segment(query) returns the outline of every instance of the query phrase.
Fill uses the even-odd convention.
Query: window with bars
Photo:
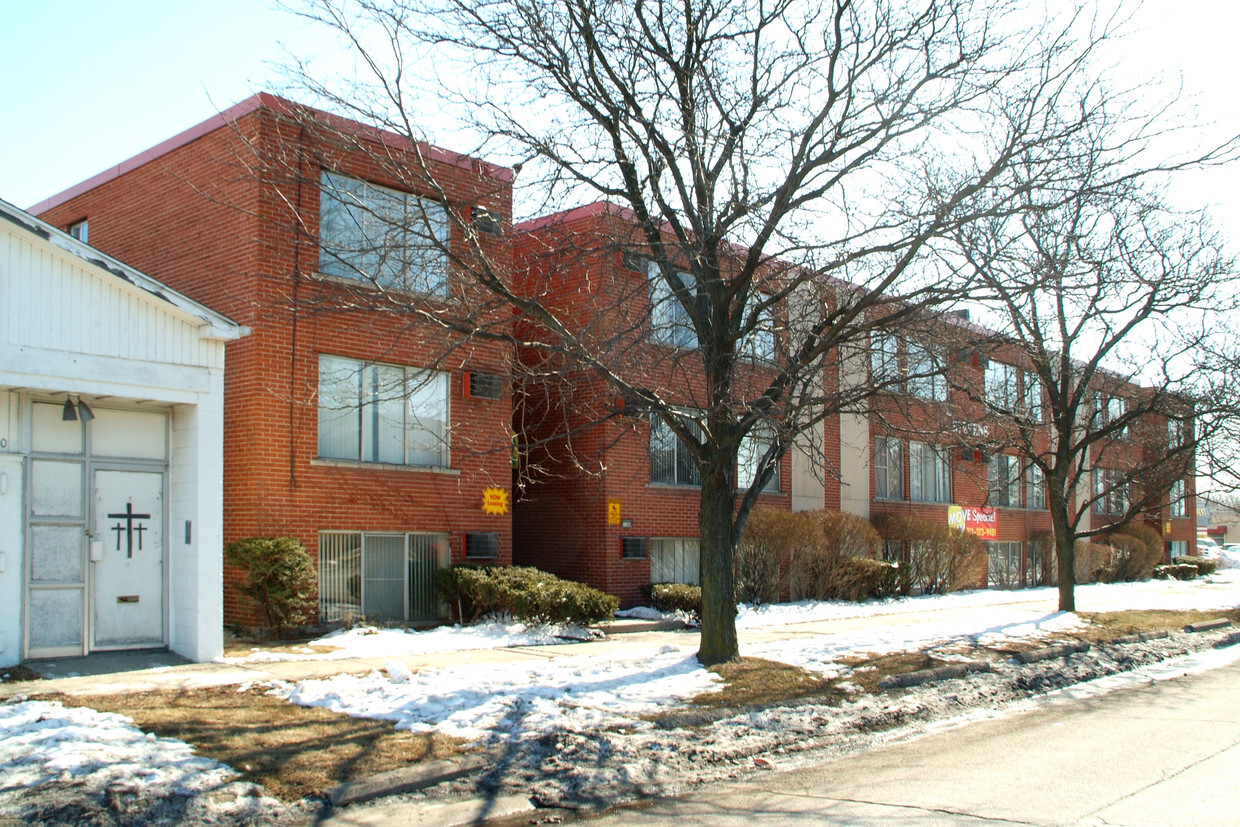
[[[699,540],[695,538],[652,538],[649,543],[651,583],[663,583],[661,582],[696,584],[700,583],[700,557]]]
[[[447,536],[440,534],[321,531],[318,536],[319,607],[320,617],[326,623],[364,618],[398,621],[438,619],[446,615],[446,609],[434,588],[433,577],[435,571],[449,565],[449,546]]]

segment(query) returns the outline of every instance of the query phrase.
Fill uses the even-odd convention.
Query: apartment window
[[[1188,541],[1167,541],[1167,550],[1173,563],[1177,558],[1188,555]]]
[[[328,623],[364,617],[393,621],[437,619],[445,615],[446,610],[434,588],[433,575],[436,570],[447,567],[449,560],[447,535],[416,533],[381,533],[321,531],[318,536],[319,609],[321,618]]]
[[[1182,420],[1175,418],[1169,418],[1167,422],[1167,429],[1168,443],[1169,447],[1173,448],[1181,446],[1184,440],[1184,424]]]
[[[68,227],[69,234],[74,238],[84,243],[89,243],[89,229],[87,220],[83,220],[72,224]]]
[[[1032,587],[1042,585],[1051,585],[1057,582],[1057,566],[1053,547],[1048,541],[1031,541],[1026,544],[1025,575],[1025,587]]]
[[[1043,388],[1038,377],[1031,373],[1025,373],[1025,410],[1028,420],[1035,423],[1044,422],[1044,399]]]
[[[946,455],[927,444],[918,442],[909,442],[910,485],[909,492],[909,500],[933,502],[951,502],[951,467],[946,459]]]
[[[1014,588],[1019,587],[1022,567],[1021,562],[1022,542],[998,542],[990,541],[986,544],[988,555],[988,585],[992,588]]]
[[[742,341],[739,350],[741,357],[756,361],[771,362],[776,361],[776,326],[773,306],[767,306],[758,311],[756,325]],[[757,296],[760,301],[768,301],[769,297]]]
[[[994,409],[1010,413],[1020,410],[1022,399],[1020,374],[1016,367],[996,361],[990,361],[985,368],[985,394],[987,403]]]
[[[658,263],[651,261],[648,266],[648,276],[650,285],[651,319],[651,341],[686,349],[692,349],[698,346],[697,336],[689,312],[664,276]],[[695,293],[692,278],[687,272],[673,272],[673,277],[679,288],[691,296]]]
[[[1121,419],[1127,413],[1127,400],[1121,397],[1099,396],[1097,400],[1098,416],[1098,425],[1103,428],[1111,425]],[[1125,425],[1117,434],[1120,439],[1128,436],[1128,429]]]
[[[989,458],[987,466],[990,506],[1017,508],[1021,507],[1021,482],[1020,463],[1016,457],[1007,455],[993,455]]]
[[[318,450],[320,458],[417,466],[447,467],[449,463],[448,440],[448,373],[368,362],[328,355],[319,355]]]
[[[321,176],[320,203],[320,272],[326,275],[366,282],[384,288],[441,296],[447,293],[449,222],[444,205],[414,195],[345,176],[324,171]]]
[[[1186,487],[1184,479],[1178,479],[1171,484],[1169,495],[1169,515],[1172,517],[1185,517],[1187,512],[1186,507]]]
[[[890,438],[875,438],[875,499],[903,500],[903,478],[902,445],[899,440]]]
[[[871,375],[874,383],[892,382],[900,377],[899,360],[899,339],[895,334],[875,331],[871,335]]]
[[[688,447],[659,416],[652,416],[650,428],[650,477],[652,483],[700,486],[701,480],[699,471],[689,452]],[[695,424],[690,426],[695,435],[700,438],[700,428]]]
[[[1100,469],[1094,468],[1092,472],[1093,494],[1094,498],[1093,511],[1099,514],[1112,514],[1121,515],[1127,512],[1130,500],[1128,494],[1129,484],[1124,480],[1124,476],[1121,472],[1111,469]]]
[[[700,560],[699,541],[695,538],[651,538],[649,547],[651,579],[651,583],[677,583],[698,584],[700,580]]]
[[[927,347],[919,343],[910,341],[907,346],[908,352],[907,390],[909,394],[920,398],[938,401],[946,401],[948,397],[947,378],[942,372],[939,362]]]
[[[738,448],[736,487],[741,490],[746,490],[751,486],[756,478],[759,464],[774,442],[773,434],[769,425],[757,425],[745,437]],[[768,492],[779,492],[780,486],[778,464],[773,467],[771,476],[761,490]]]
[[[1047,509],[1046,489],[1044,479],[1044,475],[1040,467],[1031,464],[1027,470],[1026,484],[1027,491],[1026,498],[1027,507],[1031,509]]]

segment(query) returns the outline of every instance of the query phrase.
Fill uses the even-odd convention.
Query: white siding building
[[[85,227],[69,235],[0,200],[0,667],[28,658],[72,656],[107,650],[166,647],[196,661],[208,660],[222,653],[222,462],[224,344],[243,335],[241,326],[83,243]]]

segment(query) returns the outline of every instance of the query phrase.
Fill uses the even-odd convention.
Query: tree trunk
[[[1075,560],[1074,547],[1075,537],[1069,514],[1068,496],[1062,491],[1062,485],[1051,484],[1048,498],[1052,521],[1058,571],[1059,611],[1075,612],[1075,598],[1074,594],[1075,578],[1074,566]]]
[[[702,590],[701,638],[698,660],[707,666],[738,659],[739,655],[736,627],[734,552],[732,541],[732,520],[734,508],[734,495],[730,475],[724,470],[724,463],[717,462],[703,472],[700,500],[699,519],[700,574]]]

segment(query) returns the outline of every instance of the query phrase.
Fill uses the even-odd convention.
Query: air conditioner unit
[[[497,236],[502,235],[502,216],[497,212],[476,206],[471,209],[471,223],[478,231]]]
[[[464,388],[466,397],[476,399],[498,400],[502,397],[503,387],[503,378],[497,375],[481,373],[470,372],[465,374]]]

